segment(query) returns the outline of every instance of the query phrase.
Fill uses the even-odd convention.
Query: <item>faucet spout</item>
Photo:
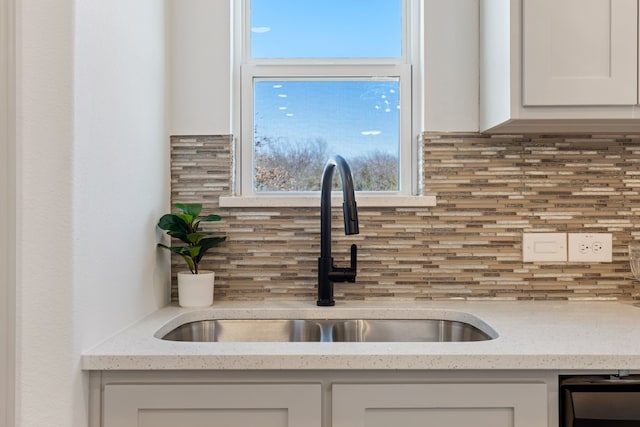
[[[345,235],[359,234],[359,225],[352,174],[349,165],[343,157],[337,155],[333,157],[326,163],[321,180],[321,252],[318,261],[318,295],[317,306],[331,306],[335,304],[333,297],[333,282],[355,282],[357,271],[357,248],[354,243],[351,247],[351,262],[349,268],[339,268],[334,266],[331,251],[331,194],[334,171],[338,169],[341,179],[343,194],[343,208]]]

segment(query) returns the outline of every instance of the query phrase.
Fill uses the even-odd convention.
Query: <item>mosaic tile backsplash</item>
[[[451,299],[538,300],[640,300],[640,282],[631,279],[626,250],[630,240],[640,238],[640,135],[501,135],[430,133],[424,135],[424,193],[437,196],[436,208],[359,208],[360,235],[343,237],[340,207],[334,208],[334,255],[337,265],[347,265],[350,243],[359,245],[357,283],[338,283],[335,287],[335,300],[446,300]],[[172,202],[202,202],[206,213],[219,213],[224,219],[212,227],[228,235],[225,243],[213,249],[203,262],[203,268],[216,270],[215,300],[316,299],[317,259],[319,252],[319,208],[219,208],[218,196],[231,194],[231,136],[171,137]],[[613,234],[613,263],[522,263],[522,232],[605,232]],[[173,273],[184,268],[181,259],[173,257]],[[171,297],[177,301],[175,277]]]

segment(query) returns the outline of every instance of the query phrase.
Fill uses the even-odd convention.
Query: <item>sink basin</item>
[[[491,336],[471,324],[459,321],[432,319],[411,319],[405,320],[377,319],[346,320],[335,323],[332,330],[332,340],[336,342],[459,342],[491,340]]]
[[[180,325],[161,337],[164,340],[198,342],[461,342],[491,340],[494,336],[466,322],[452,320],[430,319],[336,319],[326,320],[304,319],[213,319],[190,322]]]
[[[223,320],[203,320],[186,323],[177,327],[162,337],[163,340],[178,341],[207,342],[288,342],[321,341],[321,330],[319,325],[305,320],[277,319],[244,320],[236,319],[225,319]]]

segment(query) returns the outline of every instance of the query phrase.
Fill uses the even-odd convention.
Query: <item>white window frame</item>
[[[363,206],[435,206],[435,197],[421,197],[422,188],[421,175],[421,143],[423,100],[422,50],[423,44],[422,17],[423,9],[420,0],[403,0],[403,42],[401,58],[361,59],[346,58],[334,59],[255,59],[250,57],[250,0],[234,1],[233,90],[234,94],[233,119],[232,127],[235,135],[233,161],[232,197],[224,197],[220,199],[221,206],[235,207],[246,206],[314,206],[320,196],[312,192],[253,192],[252,184],[253,174],[253,78],[276,78],[285,80],[289,78],[341,78],[398,77],[400,81],[400,95],[401,109],[399,167],[399,192],[358,192],[358,205]],[[410,114],[402,113],[411,110]]]

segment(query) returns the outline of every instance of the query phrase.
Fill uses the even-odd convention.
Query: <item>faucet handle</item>
[[[356,277],[357,273],[356,269],[357,265],[357,247],[354,243],[351,246],[351,254],[350,267],[346,268],[341,268],[333,266],[333,258],[328,258],[330,265],[330,269],[328,273],[328,277],[330,281],[335,282],[348,282],[352,283],[356,281]],[[319,268],[322,268],[321,264]]]
[[[357,266],[357,248],[356,244],[352,244],[351,246],[350,265],[350,269],[354,272],[354,276],[356,274]]]

